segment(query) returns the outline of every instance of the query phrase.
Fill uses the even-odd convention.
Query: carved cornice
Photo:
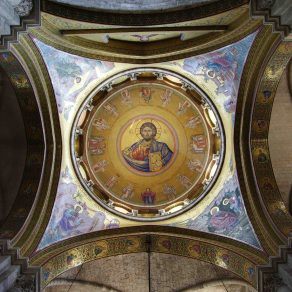
[[[76,36],[63,36],[60,32],[59,28],[54,24],[53,20],[49,21],[46,17],[42,17],[42,27],[30,30],[32,34],[43,42],[60,50],[77,55],[89,58],[117,62],[140,64],[150,64],[181,59],[209,52],[238,41],[249,34],[255,31],[261,25],[261,21],[253,20],[249,18],[248,11],[229,25],[227,30],[223,32],[212,32],[193,39],[182,41],[176,38],[162,40],[155,42],[150,42],[138,43],[123,41],[111,41],[107,44],[84,39]]]
[[[28,27],[30,27],[35,26],[40,24],[40,0],[33,0],[33,7],[28,16],[20,17],[20,24],[18,25],[12,25],[11,27],[11,31],[10,35],[5,35],[1,36],[0,41],[0,52],[4,52],[9,50],[9,44],[15,42],[18,38],[18,34],[21,32],[27,31]]]

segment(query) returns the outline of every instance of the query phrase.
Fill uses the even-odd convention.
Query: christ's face
[[[152,129],[149,127],[145,127],[141,132],[142,137],[147,141],[152,140],[150,139],[154,138],[155,135],[153,129]]]

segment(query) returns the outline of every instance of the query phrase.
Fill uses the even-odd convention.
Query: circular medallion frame
[[[217,110],[204,92],[194,84],[185,78],[170,71],[152,68],[143,68],[126,71],[118,74],[99,85],[85,100],[77,113],[72,127],[71,138],[71,154],[75,170],[82,185],[91,196],[106,209],[128,219],[143,221],[154,221],[166,219],[179,214],[189,209],[199,202],[210,190],[214,184],[219,174],[223,163],[225,151],[225,142],[223,126]]]
[[[163,118],[152,114],[146,115],[139,115],[132,119],[123,127],[118,135],[117,151],[118,151],[120,157],[124,156],[124,151],[122,151],[122,141],[123,135],[126,131],[127,127],[131,129],[137,120],[139,121],[135,130],[135,134],[139,140],[143,138],[140,133],[140,129],[143,124],[148,123],[153,123],[158,130],[155,139],[159,139],[161,135],[161,128],[159,124],[164,124],[165,128],[168,128],[170,134],[173,138],[173,144],[174,144],[172,157],[168,163],[164,167],[159,170],[146,172],[137,170],[132,168],[129,164],[126,159],[121,159],[124,164],[129,170],[142,176],[152,176],[160,174],[168,169],[173,163],[177,155],[178,142],[178,138],[176,133],[172,126]]]

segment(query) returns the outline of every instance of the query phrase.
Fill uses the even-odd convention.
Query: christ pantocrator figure
[[[131,146],[123,150],[123,156],[126,161],[130,166],[139,171],[146,172],[153,172],[161,170],[164,166],[168,164],[172,157],[173,153],[170,149],[167,144],[162,142],[158,142],[155,138],[157,132],[157,128],[153,123],[149,122],[144,122],[140,128],[140,133],[143,139],[135,143]]]

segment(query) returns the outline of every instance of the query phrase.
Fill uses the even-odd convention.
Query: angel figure
[[[98,161],[94,166],[93,164],[93,170],[96,172],[104,172],[106,167],[108,166],[109,162],[106,160],[102,160]]]
[[[111,176],[108,180],[105,185],[106,188],[110,189],[118,182],[119,178],[117,175],[112,175],[114,176]]]
[[[111,115],[112,115],[116,117],[118,116],[118,112],[115,106],[109,103],[105,104],[103,107],[105,110],[107,112]]]
[[[176,190],[175,187],[170,185],[164,184],[163,189],[163,193],[167,195],[169,200],[175,199],[176,194]]]
[[[99,119],[94,119],[93,123],[93,127],[94,125],[97,129],[98,130],[100,131],[105,130],[109,128],[109,126],[106,120],[102,118],[97,118]]]
[[[179,102],[178,108],[177,115],[181,115],[184,114],[191,105],[188,101],[183,101],[185,102]]]
[[[122,104],[129,106],[131,106],[133,102],[129,92],[128,89],[124,89],[126,90],[121,91],[121,100]]]
[[[122,194],[121,198],[124,199],[130,199],[134,194],[134,190],[132,185],[128,185],[122,189]]]
[[[200,116],[194,116],[192,117],[186,122],[185,127],[193,129],[198,125],[202,122],[201,121]]]
[[[203,168],[201,161],[194,159],[190,160],[189,160],[187,164],[188,168],[192,171],[194,171],[201,172]]]
[[[162,106],[165,107],[168,105],[171,99],[171,95],[173,94],[173,91],[169,89],[166,89],[162,95],[161,96]]]
[[[178,175],[177,178],[182,185],[187,189],[191,187],[192,186],[192,182],[191,181],[187,176],[183,175]]]

